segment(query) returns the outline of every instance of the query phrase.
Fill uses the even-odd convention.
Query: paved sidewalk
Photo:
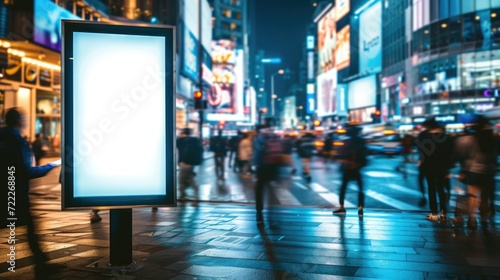
[[[53,263],[66,265],[67,269],[61,271],[48,279],[271,279],[359,279],[363,278],[414,279],[434,278],[447,279],[483,278],[500,279],[500,217],[493,218],[488,229],[471,230],[453,227],[449,222],[441,224],[424,220],[425,213],[415,212],[384,212],[366,209],[364,219],[359,221],[356,210],[350,208],[345,218],[333,216],[330,209],[292,208],[285,207],[267,208],[264,213],[265,223],[261,228],[256,225],[254,207],[246,205],[199,203],[181,203],[177,208],[161,208],[154,214],[150,208],[133,209],[133,259],[144,268],[132,273],[101,269],[107,265],[105,258],[109,256],[109,211],[102,211],[103,222],[89,224],[89,211],[64,211],[37,212],[44,247]],[[33,266],[26,240],[26,228],[17,228],[16,233],[19,242],[16,246],[16,272],[7,272],[7,230],[1,230],[0,259],[0,279],[33,279]]]

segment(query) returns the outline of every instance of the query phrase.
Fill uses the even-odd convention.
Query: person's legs
[[[256,218],[259,223],[263,222],[262,209],[263,211],[264,189],[265,185],[270,181],[269,178],[269,172],[272,172],[269,168],[268,166],[261,166],[257,167],[257,180],[255,188],[256,213]]]
[[[436,198],[437,186],[436,177],[434,174],[426,173],[425,176],[427,180],[428,186],[428,197],[430,208],[431,213],[437,215],[437,203]]]
[[[186,195],[185,190],[188,185],[189,187],[189,178],[188,178],[190,170],[190,169],[186,167],[189,166],[183,163],[179,163],[180,170],[179,173],[179,185],[180,197],[178,198],[185,199]]]
[[[425,174],[421,167],[419,167],[418,180],[418,184],[422,195],[421,199],[419,203],[420,206],[425,206],[427,202],[426,200],[425,183]]]
[[[446,220],[446,212],[447,214],[446,206],[448,201],[447,194],[445,191],[446,185],[446,181],[449,181],[448,178],[445,178],[446,174],[438,175],[436,179],[437,184],[436,186],[436,190],[438,194],[440,206],[441,213],[441,217],[440,215],[442,221]]]
[[[199,198],[199,189],[197,184],[195,180],[194,166],[190,165],[186,165],[186,180],[185,182],[186,186],[190,186],[193,188],[195,195],[195,199],[198,198]]]
[[[343,209],[344,209],[344,205],[346,190],[348,184],[350,179],[350,171],[348,170],[344,170],[343,173],[342,182],[340,190],[339,199],[340,208]]]
[[[34,260],[36,265],[44,265],[48,260],[47,256],[45,255],[41,249],[38,239],[36,235],[36,228],[31,213],[28,213],[27,218],[26,216],[27,226],[27,234],[29,246],[33,254]]]
[[[362,209],[364,206],[364,197],[363,182],[360,170],[355,170],[353,175],[355,178],[357,182],[359,190],[358,197],[358,203],[359,209]]]
[[[475,185],[467,185],[467,191],[469,196],[468,205],[468,216],[469,216],[467,224],[469,228],[476,228],[477,226],[477,220],[475,217],[475,211],[478,207],[479,203],[480,191],[480,187]]]

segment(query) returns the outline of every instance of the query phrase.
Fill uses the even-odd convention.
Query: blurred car
[[[315,144],[316,150],[318,155],[324,156],[328,156],[334,158],[339,154],[339,150],[344,146],[344,141],[349,138],[345,135],[346,131],[345,129],[338,129],[326,131],[317,137]],[[330,147],[331,147],[330,151],[325,151],[325,146],[328,145],[327,141],[330,141]]]
[[[369,153],[373,155],[373,154],[384,155],[398,155],[402,153],[403,148],[402,143],[402,139],[399,134],[398,134],[393,130],[386,130],[381,133],[372,134],[364,138],[367,140],[367,148]]]

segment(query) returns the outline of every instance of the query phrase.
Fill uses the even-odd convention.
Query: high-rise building
[[[263,64],[261,60],[265,58],[265,54],[263,50],[259,50],[253,61],[254,76],[251,78],[252,84],[255,88],[257,92],[257,108],[268,108],[270,93],[266,89],[266,80],[265,64]]]

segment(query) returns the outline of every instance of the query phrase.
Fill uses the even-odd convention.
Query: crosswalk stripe
[[[339,206],[339,196],[336,194],[328,192],[329,193],[318,193],[319,197],[320,196],[329,203],[334,206]],[[355,208],[356,206],[356,205],[348,201],[344,200],[344,207],[349,208]]]
[[[366,192],[365,190],[365,195],[370,197],[389,206],[391,206],[397,209],[414,211],[417,210],[421,210],[420,208],[413,205],[408,204],[398,200],[371,190],[367,190]],[[358,187],[351,186],[350,189],[353,190],[358,191]]]
[[[323,193],[328,192],[330,191],[321,185],[317,183],[310,183],[311,189],[316,192],[319,193]]]
[[[292,179],[295,180],[302,180],[302,177],[298,176],[292,176]]]
[[[399,185],[390,183],[392,184],[387,184],[386,186],[392,189],[412,195],[417,196],[422,196],[422,194],[420,191],[416,191]]]
[[[275,195],[281,205],[292,205],[296,206],[298,205],[302,205],[289,190],[290,189],[284,188],[279,187],[277,188],[273,188]]]
[[[309,188],[308,188],[302,184],[297,182],[294,182],[294,184],[300,188],[305,190],[309,190]]]

